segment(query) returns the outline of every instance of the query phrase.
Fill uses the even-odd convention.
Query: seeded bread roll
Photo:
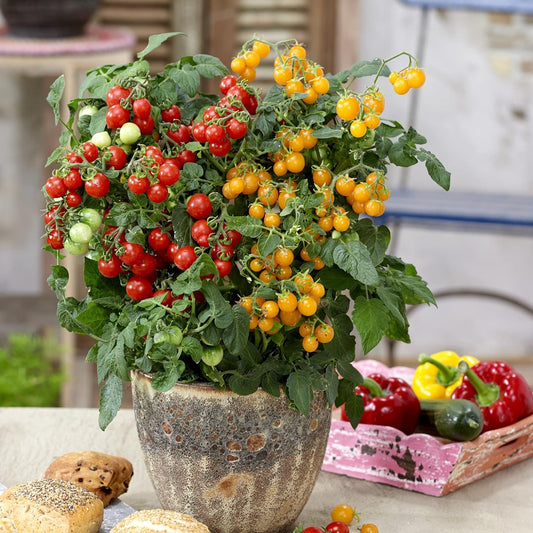
[[[194,533],[210,533],[208,528],[203,524],[194,519],[192,516],[169,510],[156,509],[138,511],[126,517],[111,530],[111,533]]]
[[[0,533],[97,533],[103,521],[103,503],[97,496],[73,483],[61,480],[49,479],[42,479],[17,485],[6,490],[0,497]]]
[[[51,463],[42,477],[60,479],[73,482],[96,494],[106,506],[114,499],[127,491],[133,472],[133,468],[131,462],[124,458],[93,451],[82,451],[69,453],[61,456]]]

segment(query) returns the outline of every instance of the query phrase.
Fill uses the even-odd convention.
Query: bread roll
[[[0,533],[97,533],[103,521],[103,503],[97,496],[73,483],[61,480],[49,479],[42,479],[17,485],[6,490],[0,497]]]
[[[169,510],[156,509],[138,511],[125,518],[112,529],[110,533],[150,533],[154,532],[161,533],[209,533],[209,529],[203,524],[194,519],[192,516]]]
[[[82,451],[69,453],[61,456],[51,463],[45,472],[43,477],[48,478],[60,479],[73,482],[96,494],[106,506],[114,499],[127,491],[133,472],[133,468],[131,462],[124,458],[93,451]]]

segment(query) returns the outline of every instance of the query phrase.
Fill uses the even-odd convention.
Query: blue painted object
[[[463,9],[493,11],[506,12],[529,14],[533,13],[533,0],[402,0],[403,3],[414,6],[427,8],[446,9]]]
[[[466,229],[473,230],[512,233],[533,236],[533,196],[506,195],[469,192],[450,192],[438,190],[391,189],[390,199],[385,202],[385,212],[381,219],[385,224],[398,223],[445,229]]]

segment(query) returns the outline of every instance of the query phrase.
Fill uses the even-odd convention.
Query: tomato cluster
[[[257,40],[253,42],[251,49],[242,51],[239,55],[232,60],[230,66],[232,71],[238,75],[242,79],[251,82],[255,80],[256,76],[256,67],[260,64],[261,60],[267,57],[270,53],[270,45],[263,41]]]
[[[389,80],[392,85],[395,92],[401,95],[405,94],[412,88],[416,89],[421,87],[424,85],[426,77],[424,72],[421,68],[415,67],[409,67],[398,72],[394,71],[389,76]]]
[[[248,91],[243,85],[238,83],[238,78],[234,75],[228,74],[220,82],[220,90],[223,96],[217,103],[206,108],[202,116],[202,120],[196,122],[192,127],[192,135],[197,142],[208,143],[210,152],[217,157],[224,157],[229,153],[232,147],[232,140],[240,140],[247,134],[249,117],[256,113],[258,103],[256,95]]]
[[[359,514],[355,512],[354,508],[347,504],[339,504],[332,509],[331,514],[332,521],[324,528],[313,526],[308,527],[304,529],[298,529],[293,533],[350,533],[350,525],[355,519],[357,523],[361,520]],[[360,533],[379,533],[378,527],[372,523],[365,523],[357,528]]]
[[[287,54],[283,54],[275,58],[273,77],[275,82],[284,87],[287,95],[302,94],[303,96],[302,101],[308,104],[313,104],[318,100],[319,96],[328,93],[330,86],[328,79],[324,75],[324,71],[322,67],[314,62],[306,59],[306,50],[301,44],[296,44],[288,50]]]
[[[270,54],[271,46],[257,39],[246,46],[230,65],[234,73],[221,76],[218,95],[200,95],[187,99],[185,90],[166,93],[166,78],[133,76],[111,86],[103,98],[90,98],[79,108],[79,117],[89,117],[91,127],[57,157],[58,168],[44,185],[48,203],[45,219],[47,244],[53,249],[97,259],[98,272],[107,279],[117,278],[130,299],[136,302],[155,296],[168,307],[184,297],[171,292],[173,280],[193,267],[200,257],[208,257],[215,267],[201,279],[214,279],[229,291],[234,289],[228,278],[236,271],[247,279],[249,291],[231,295],[232,304],[244,306],[249,316],[249,331],[273,337],[276,333],[299,335],[303,350],[310,353],[335,339],[335,331],[327,316],[328,295],[320,276],[325,264],[323,252],[329,239],[347,239],[361,213],[374,217],[382,215],[389,192],[385,185],[384,165],[376,169],[352,157],[362,140],[379,127],[386,99],[374,84],[361,95],[331,85],[322,67],[307,57],[305,48],[297,43],[276,45],[273,77],[277,84],[272,102],[266,104],[268,120],[257,115],[260,94],[249,86],[261,60]],[[340,129],[334,135],[351,159],[340,161],[328,137],[315,136],[313,126],[328,130],[328,123]],[[423,71],[409,67],[397,75],[412,87],[423,84]],[[235,214],[254,229],[245,241],[237,226],[228,222]],[[183,310],[202,301],[203,294],[196,290],[190,302],[181,302]],[[264,254],[264,242],[277,242]],[[300,118],[310,108],[311,122]],[[324,124],[312,122],[325,115]]]

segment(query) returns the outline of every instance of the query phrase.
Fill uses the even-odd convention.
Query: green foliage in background
[[[50,407],[59,405],[61,388],[64,381],[64,374],[61,369],[61,347],[53,338],[35,337],[25,334],[11,334],[5,344],[0,347],[0,406],[7,407],[19,406],[26,407]]]

